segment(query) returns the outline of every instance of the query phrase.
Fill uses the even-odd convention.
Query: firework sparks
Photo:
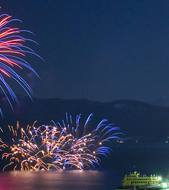
[[[2,154],[2,159],[6,159],[8,163],[4,166],[3,170],[9,169],[20,170],[36,171],[43,170],[51,170],[74,169],[87,169],[92,168],[100,164],[100,158],[103,156],[108,156],[111,150],[111,145],[113,141],[119,140],[121,134],[118,127],[108,123],[108,121],[104,119],[94,128],[91,127],[90,122],[92,115],[91,113],[83,125],[82,123],[80,115],[77,115],[74,122],[71,115],[66,114],[66,119],[61,122],[55,123],[51,125],[43,125],[38,127],[34,124],[25,128],[20,127],[19,123],[14,127],[9,126],[8,130],[11,142],[0,139],[0,146]],[[2,136],[5,132],[1,129]]]
[[[18,21],[20,22],[20,20],[16,19],[14,19],[10,16],[6,14],[2,14],[4,15],[0,15],[0,82],[1,80],[0,88],[2,92],[5,96],[11,108],[13,107],[13,103],[18,102],[17,98],[13,90],[7,81],[8,79],[16,81],[24,90],[28,95],[30,98],[32,92],[31,88],[24,78],[23,79],[19,73],[18,75],[18,71],[20,70],[26,69],[32,72],[36,75],[38,75],[37,74],[30,64],[30,63],[25,60],[25,56],[28,54],[34,55],[39,57],[31,48],[26,45],[26,41],[27,43],[29,41],[34,42],[33,40],[25,38],[22,33],[30,33],[30,31],[25,30],[21,30],[20,28],[12,26],[14,25],[12,24]]]

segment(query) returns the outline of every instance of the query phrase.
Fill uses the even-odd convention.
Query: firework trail
[[[42,127],[36,127],[34,121],[34,124],[30,126],[29,124],[25,129],[19,125],[19,122],[15,127],[11,126],[8,126],[8,129],[1,129],[1,133],[10,139],[6,140],[7,141],[0,139],[0,149],[3,153],[2,155],[2,159],[6,160],[8,162],[3,168],[4,171],[8,168],[16,170],[36,171],[43,170],[48,170],[51,168],[52,164],[52,158],[49,151],[47,149],[48,144],[48,140],[50,140],[50,136],[48,133],[49,131],[47,126]]]
[[[1,83],[0,84],[0,88],[2,92],[5,96],[11,108],[12,108],[14,103],[18,102],[17,98],[13,90],[9,84],[8,80],[12,80],[16,82],[22,87],[29,97],[31,97],[32,92],[31,88],[24,78],[17,72],[22,71],[24,70],[22,69],[26,69],[37,75],[37,74],[30,64],[30,63],[25,60],[25,56],[28,54],[37,56],[39,57],[31,48],[26,45],[26,42],[34,42],[33,40],[25,38],[23,35],[25,33],[30,33],[30,31],[24,30],[19,29],[21,28],[15,27],[12,25],[21,20],[15,19],[14,19],[10,16],[6,14],[2,14],[4,15],[0,15],[0,79]]]
[[[97,126],[93,128],[90,123],[91,118],[92,114],[89,115],[84,124],[81,121],[81,115],[77,115],[74,121],[71,115],[66,114],[66,119],[61,122],[53,123],[50,125],[35,126],[37,125],[35,124],[26,127],[26,129],[22,128],[18,123],[16,127],[9,126],[8,131],[9,132],[8,137],[11,141],[0,138],[0,146],[2,154],[2,159],[6,159],[7,163],[4,167],[3,170],[9,169],[20,170],[36,171],[43,170],[51,170],[74,169],[88,169],[93,168],[99,165],[102,157],[107,157],[111,151],[111,147],[114,140],[116,142],[121,138],[119,137],[122,133],[119,130],[119,128],[109,123],[105,119],[100,122]],[[7,130],[5,133],[1,128],[1,134],[7,136]]]

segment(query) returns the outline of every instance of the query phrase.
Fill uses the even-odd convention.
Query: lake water
[[[37,172],[33,173],[29,172],[11,172],[1,173],[0,176],[0,190],[109,190],[114,189],[114,187],[118,185],[119,180],[118,176],[114,174],[109,172],[91,171],[64,171],[62,172]]]

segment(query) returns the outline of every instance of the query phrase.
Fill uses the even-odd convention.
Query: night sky
[[[8,13],[24,21],[22,26],[32,31],[37,35],[33,37],[40,45],[37,52],[44,58],[45,62],[36,61],[35,66],[41,78],[40,80],[34,80],[33,88],[35,97],[46,98],[65,98],[72,99],[76,98],[80,99],[82,98],[101,101],[111,101],[117,99],[134,99],[161,104],[165,100],[169,102],[169,0],[158,0],[5,0],[0,3],[2,13]]]

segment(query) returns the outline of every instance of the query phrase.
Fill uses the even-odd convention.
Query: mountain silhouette
[[[133,100],[121,100],[110,102],[99,102],[82,99],[78,100],[50,99],[34,99],[33,102],[25,98],[20,98],[20,104],[12,111],[7,106],[4,110],[4,117],[1,121],[1,125],[4,129],[8,125],[15,125],[18,120],[23,127],[28,124],[32,124],[36,119],[39,125],[44,124],[50,124],[50,120],[59,121],[65,118],[65,112],[70,113],[75,119],[75,115],[81,113],[84,121],[90,113],[93,113],[93,127],[102,119],[105,118],[109,120],[109,122],[113,123],[120,127],[125,134],[124,136],[126,140],[122,143],[117,143],[113,144],[113,150],[108,158],[103,160],[101,167],[103,169],[111,169],[125,172],[142,169],[143,172],[156,172],[158,167],[158,172],[164,173],[168,173],[169,147],[169,107],[157,106],[142,102]],[[2,169],[3,163],[4,161],[0,160],[1,165],[0,170]],[[5,134],[6,139],[11,138],[6,135]],[[6,104],[4,103],[3,109]]]
[[[51,120],[60,121],[65,118],[65,112],[71,113],[74,117],[77,114],[81,113],[84,118],[85,118],[91,113],[95,114],[94,115],[93,119],[97,122],[104,118],[108,119],[110,122],[114,123],[121,128],[126,135],[131,140],[144,142],[145,141],[162,142],[166,141],[169,135],[169,107],[156,106],[146,103],[140,101],[130,100],[121,100],[110,102],[101,102],[91,101],[83,99],[76,100],[52,99],[34,99],[33,102],[25,98],[21,98],[19,106],[15,107],[14,112],[8,109],[4,113],[4,118],[1,122],[1,125],[16,124],[16,121],[19,121],[23,124],[30,124],[37,120],[39,124],[49,124]]]

